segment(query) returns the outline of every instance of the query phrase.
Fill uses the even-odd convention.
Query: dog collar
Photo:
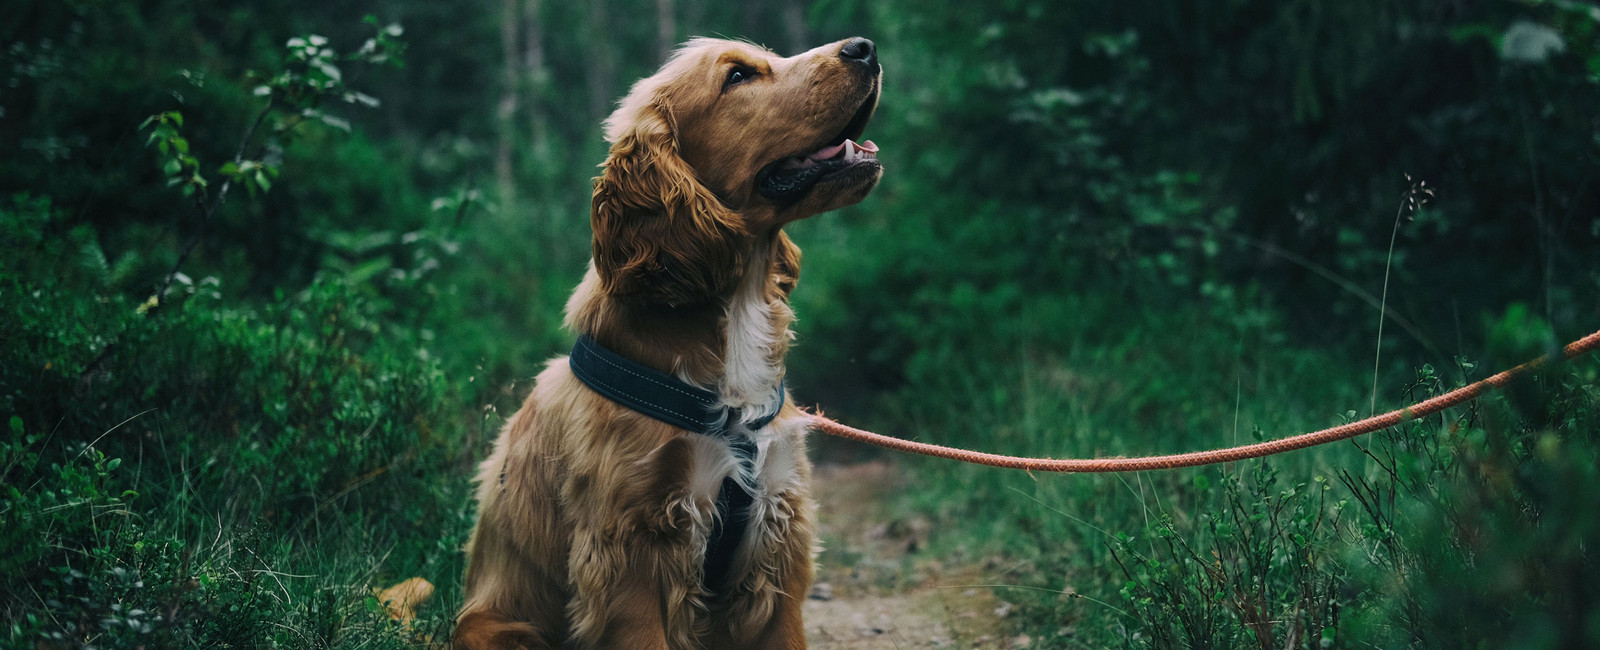
[[[731,425],[741,419],[740,409],[725,406],[715,392],[695,386],[621,356],[599,344],[591,337],[584,335],[577,339],[570,356],[569,365],[575,377],[604,397],[649,417],[692,432],[726,438],[740,473],[750,477],[754,470],[757,446],[747,432],[757,430],[772,422],[784,406],[785,392],[783,384],[777,386],[776,404],[772,411],[746,424],[745,431],[733,436]],[[715,505],[717,512],[707,543],[703,560],[702,585],[714,593],[724,582],[748,525],[754,497],[741,482],[730,476],[724,478]]]
[[[584,335],[579,337],[572,350],[569,362],[572,372],[578,379],[604,397],[652,418],[692,432],[713,435],[723,435],[741,416],[740,410],[723,405],[717,393],[691,384],[621,356],[599,344],[591,337]],[[784,386],[777,386],[776,405],[772,411],[748,423],[747,428],[753,431],[765,426],[775,419],[784,404]]]

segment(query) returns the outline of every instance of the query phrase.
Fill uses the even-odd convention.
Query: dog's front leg
[[[675,650],[688,646],[688,626],[673,613],[685,604],[669,585],[678,581],[663,566],[663,560],[673,555],[672,549],[662,547],[658,541],[621,536],[605,538],[577,531],[568,568],[576,592],[569,606],[573,641],[586,650]]]

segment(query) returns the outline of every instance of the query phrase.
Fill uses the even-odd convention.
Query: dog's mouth
[[[870,140],[858,142],[871,118],[876,107],[878,91],[875,87],[865,99],[845,127],[837,134],[809,152],[784,157],[767,165],[756,176],[756,188],[761,195],[776,202],[792,204],[825,180],[863,168],[880,166],[877,157],[878,147]]]

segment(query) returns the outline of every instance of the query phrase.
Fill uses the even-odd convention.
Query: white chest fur
[[[785,301],[769,299],[766,291],[767,271],[763,268],[748,271],[726,308],[724,366],[718,390],[724,404],[741,410],[743,421],[749,422],[777,408],[777,388],[784,377],[783,356],[791,333],[787,325],[792,318],[792,312]]]

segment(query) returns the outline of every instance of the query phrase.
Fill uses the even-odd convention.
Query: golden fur
[[[469,545],[464,601],[453,640],[458,649],[538,648],[713,649],[806,647],[799,609],[812,577],[814,525],[804,416],[788,401],[772,424],[747,433],[758,443],[750,522],[725,585],[702,586],[702,562],[721,483],[737,466],[725,439],[680,430],[605,399],[573,377],[565,357],[550,361],[521,408],[506,425],[478,476],[479,518]],[[825,176],[797,199],[773,201],[756,188],[763,168],[858,134],[876,103],[880,82],[877,63],[843,55],[846,40],[785,59],[746,43],[697,38],[678,50],[657,73],[637,83],[605,124],[610,151],[592,195],[593,263],[567,305],[567,326],[624,356],[718,392],[725,404],[754,414],[773,404],[790,338],[788,296],[798,278],[800,252],[780,229],[789,222],[861,200],[882,175],[876,160]],[[748,71],[737,84],[731,70]]]

